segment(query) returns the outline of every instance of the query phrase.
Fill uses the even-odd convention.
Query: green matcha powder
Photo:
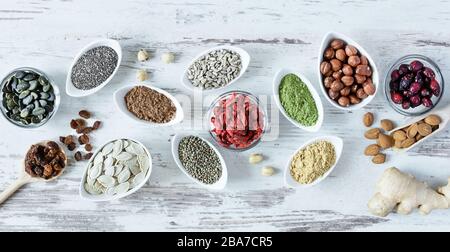
[[[307,86],[299,77],[294,74],[286,74],[281,81],[279,88],[280,101],[288,116],[304,126],[313,126],[317,123],[318,119],[318,110],[314,100]]]

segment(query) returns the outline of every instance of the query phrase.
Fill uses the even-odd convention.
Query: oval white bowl
[[[88,162],[85,168],[80,185],[79,190],[80,197],[86,200],[99,202],[102,201],[110,201],[119,199],[125,197],[134,193],[139,190],[142,186],[146,184],[150,177],[152,172],[152,157],[150,153],[146,147],[140,142],[136,140],[127,138],[120,138],[112,140],[107,142],[97,149],[94,154]],[[141,183],[127,192],[123,194],[119,194],[111,196],[105,194],[101,195],[93,195],[87,192],[84,187],[86,180],[88,169],[89,164],[93,161],[97,154],[102,150],[104,146],[119,139],[129,140],[134,142],[140,145],[145,151],[149,158],[149,168],[145,178]]]
[[[228,176],[226,164],[222,156],[215,146],[205,139],[199,136],[198,137],[207,143],[215,152],[218,156],[220,160],[222,168],[222,174],[220,178],[216,183],[212,184],[205,184],[193,177],[186,171],[179,158],[178,150],[180,142],[184,137],[191,136],[196,136],[192,134],[176,134],[172,139],[172,154],[175,161],[180,170],[190,179],[199,185],[209,189],[218,190],[224,189],[227,183]]]
[[[323,137],[318,137],[310,140],[305,143],[292,154],[286,166],[284,176],[285,180],[285,184],[287,187],[298,188],[307,188],[316,185],[322,181],[331,174],[334,169],[338,163],[343,151],[343,141],[341,138],[333,136],[321,136]],[[334,165],[321,177],[317,179],[313,182],[309,184],[302,184],[298,182],[291,176],[290,171],[290,165],[296,153],[310,145],[319,141],[327,141],[333,144],[336,154],[336,161]]]
[[[309,132],[315,132],[319,131],[322,125],[324,118],[324,112],[323,105],[321,101],[320,97],[316,90],[313,86],[311,82],[302,74],[298,72],[287,69],[282,69],[277,72],[274,78],[273,83],[273,92],[275,97],[275,101],[279,109],[286,119],[287,119],[294,125],[299,128]],[[289,116],[282,105],[280,100],[279,93],[279,87],[284,76],[291,73],[297,76],[305,83],[309,90],[315,102],[318,112],[318,120],[314,126],[305,126],[296,121]]]
[[[251,59],[249,54],[243,49],[238,47],[232,46],[228,46],[219,46],[211,48],[197,55],[189,64],[185,69],[182,76],[181,81],[184,86],[189,89],[195,91],[209,92],[222,89],[228,87],[237,81],[246,71],[249,65]],[[203,88],[193,86],[190,80],[188,79],[187,74],[189,67],[196,61],[203,56],[213,51],[220,50],[225,49],[235,52],[239,54],[241,58],[242,68],[239,75],[234,79],[226,85],[218,88],[210,89],[201,89]]]
[[[169,93],[161,89],[147,85],[143,84],[139,84],[133,85],[123,87],[117,90],[113,95],[114,102],[119,110],[128,118],[133,121],[145,125],[149,125],[157,127],[171,126],[180,123],[184,118],[184,113],[182,108],[180,104],[176,99],[176,98]],[[170,99],[176,108],[176,112],[175,117],[170,122],[164,123],[156,123],[139,119],[127,109],[124,97],[130,90],[137,86],[144,86],[164,95]]]
[[[82,49],[74,59],[68,73],[66,81],[66,92],[69,96],[76,97],[82,97],[94,94],[100,90],[110,82],[113,78],[117,72],[121,63],[122,57],[122,50],[120,44],[116,40],[108,39],[104,39],[100,40],[97,40],[89,44]],[[104,82],[98,86],[92,89],[84,90],[76,88],[72,82],[71,77],[72,70],[74,66],[80,57],[85,54],[89,50],[100,46],[106,46],[110,47],[115,50],[118,56],[118,60],[117,65],[115,69],[109,78]]]
[[[342,34],[335,32],[328,32],[324,37],[322,41],[319,53],[318,60],[318,77],[321,85],[321,89],[324,95],[329,102],[334,106],[339,109],[347,111],[352,111],[360,109],[364,107],[372,101],[377,94],[380,87],[379,82],[379,74],[378,70],[374,61],[368,52],[356,42],[350,38]],[[323,54],[325,50],[333,39],[340,39],[347,43],[347,44],[355,46],[362,55],[366,56],[372,69],[372,81],[376,88],[376,91],[374,95],[369,96],[360,103],[355,105],[351,105],[348,107],[342,107],[335,101],[330,98],[327,91],[324,86],[322,75],[320,71],[320,65],[323,60]]]

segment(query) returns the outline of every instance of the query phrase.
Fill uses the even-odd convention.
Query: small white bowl
[[[97,40],[89,44],[82,49],[74,59],[68,73],[66,81],[66,92],[69,96],[76,97],[82,97],[91,95],[99,91],[111,81],[117,72],[121,63],[122,57],[122,50],[120,45],[118,41],[110,39],[103,39],[101,40]],[[76,88],[72,82],[71,78],[71,74],[74,66],[77,62],[79,58],[85,54],[89,50],[100,46],[105,46],[110,47],[115,50],[118,56],[118,60],[117,65],[115,69],[109,78],[104,82],[98,86],[92,89],[84,90]]]
[[[113,94],[113,98],[116,105],[119,110],[130,119],[135,122],[145,125],[149,125],[157,127],[171,126],[180,123],[184,118],[184,113],[182,108],[180,104],[174,96],[167,92],[161,89],[147,85],[143,84],[136,85],[132,85],[123,87],[119,89]],[[170,122],[164,123],[156,123],[148,121],[142,120],[138,118],[128,110],[124,98],[129,91],[133,88],[139,86],[144,86],[164,95],[170,99],[176,108],[176,112],[175,117]]]
[[[306,188],[311,187],[319,183],[329,176],[334,169],[338,163],[343,151],[343,141],[341,138],[333,136],[321,136],[323,137],[318,137],[310,140],[305,143],[298,149],[293,153],[288,162],[286,166],[284,175],[285,179],[285,184],[287,187],[298,188]],[[322,176],[309,184],[302,184],[298,182],[291,176],[290,171],[290,166],[292,162],[295,155],[301,150],[314,143],[319,141],[327,141],[333,144],[336,154],[336,161],[334,165]]]
[[[287,119],[294,125],[299,128],[309,132],[315,132],[319,131],[322,125],[324,118],[324,112],[323,105],[319,96],[316,90],[308,79],[302,74],[298,72],[287,69],[282,69],[277,72],[274,78],[273,83],[273,91],[275,98],[276,103],[279,109],[286,119]],[[280,100],[279,91],[279,87],[284,76],[291,73],[297,76],[305,83],[309,90],[315,102],[318,112],[318,120],[314,126],[305,126],[296,121],[289,116],[282,105]]]
[[[376,95],[380,88],[379,81],[379,74],[378,70],[374,61],[368,52],[360,45],[350,38],[342,34],[335,32],[328,32],[324,37],[322,41],[319,53],[318,60],[318,77],[321,85],[321,89],[324,95],[329,102],[334,106],[339,109],[347,111],[352,111],[360,109],[364,107],[371,102]],[[343,40],[347,44],[355,46],[362,55],[366,56],[369,62],[370,66],[372,70],[372,81],[376,88],[376,91],[374,95],[369,96],[360,103],[355,105],[351,105],[348,107],[342,107],[335,101],[330,98],[326,89],[323,82],[322,75],[320,71],[320,66],[323,60],[323,55],[324,51],[328,48],[330,44],[333,39],[339,39]]]
[[[172,139],[172,154],[175,161],[180,170],[188,177],[197,184],[209,189],[218,190],[224,189],[227,183],[228,176],[226,164],[222,156],[215,146],[205,139],[201,137],[197,136],[198,137],[207,143],[215,152],[219,157],[222,168],[222,175],[216,183],[212,184],[206,184],[200,181],[193,177],[186,171],[179,158],[178,150],[180,142],[184,137],[191,136],[196,136],[191,134],[176,134]]]
[[[134,193],[140,189],[140,188],[146,184],[150,177],[152,172],[152,157],[150,153],[146,147],[140,142],[136,140],[132,139],[125,139],[119,138],[107,142],[97,149],[91,158],[88,162],[85,168],[80,185],[79,190],[80,197],[86,200],[98,202],[103,201],[110,201],[119,199],[125,197]],[[101,195],[93,195],[89,193],[85,190],[84,185],[86,183],[86,179],[88,171],[89,164],[93,161],[96,156],[106,145],[119,139],[126,140],[132,141],[140,145],[145,151],[149,158],[149,168],[146,175],[145,179],[138,185],[133,188],[127,192],[123,194],[119,194],[111,196],[105,194]]]
[[[211,48],[201,53],[194,58],[185,69],[185,70],[181,79],[182,84],[187,88],[194,91],[199,91],[208,92],[222,89],[231,85],[237,81],[246,71],[249,65],[251,59],[249,54],[243,49],[238,47],[232,46],[228,46],[219,46]],[[219,50],[226,49],[238,53],[241,59],[242,67],[238,76],[226,85],[218,88],[208,89],[201,89],[203,88],[193,86],[190,80],[188,79],[187,74],[189,67],[200,58],[205,55],[213,51]]]

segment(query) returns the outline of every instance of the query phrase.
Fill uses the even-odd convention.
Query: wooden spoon
[[[19,189],[23,186],[30,183],[39,182],[47,182],[52,181],[56,179],[60,176],[61,176],[65,169],[65,168],[62,171],[57,175],[49,179],[45,179],[40,177],[33,177],[26,172],[25,169],[25,158],[22,162],[21,167],[19,178],[0,194],[0,205],[4,202],[11,196]],[[67,164],[67,158],[65,153],[63,149],[60,147],[60,151],[64,154],[65,158],[64,163],[65,161],[65,166],[66,168]],[[45,141],[37,143],[37,145],[45,145],[49,142]]]

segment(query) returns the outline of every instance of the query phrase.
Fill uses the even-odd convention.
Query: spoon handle
[[[25,176],[22,177],[18,179],[0,194],[0,205],[16,192],[19,189],[24,185],[30,182],[29,178],[28,178]]]

